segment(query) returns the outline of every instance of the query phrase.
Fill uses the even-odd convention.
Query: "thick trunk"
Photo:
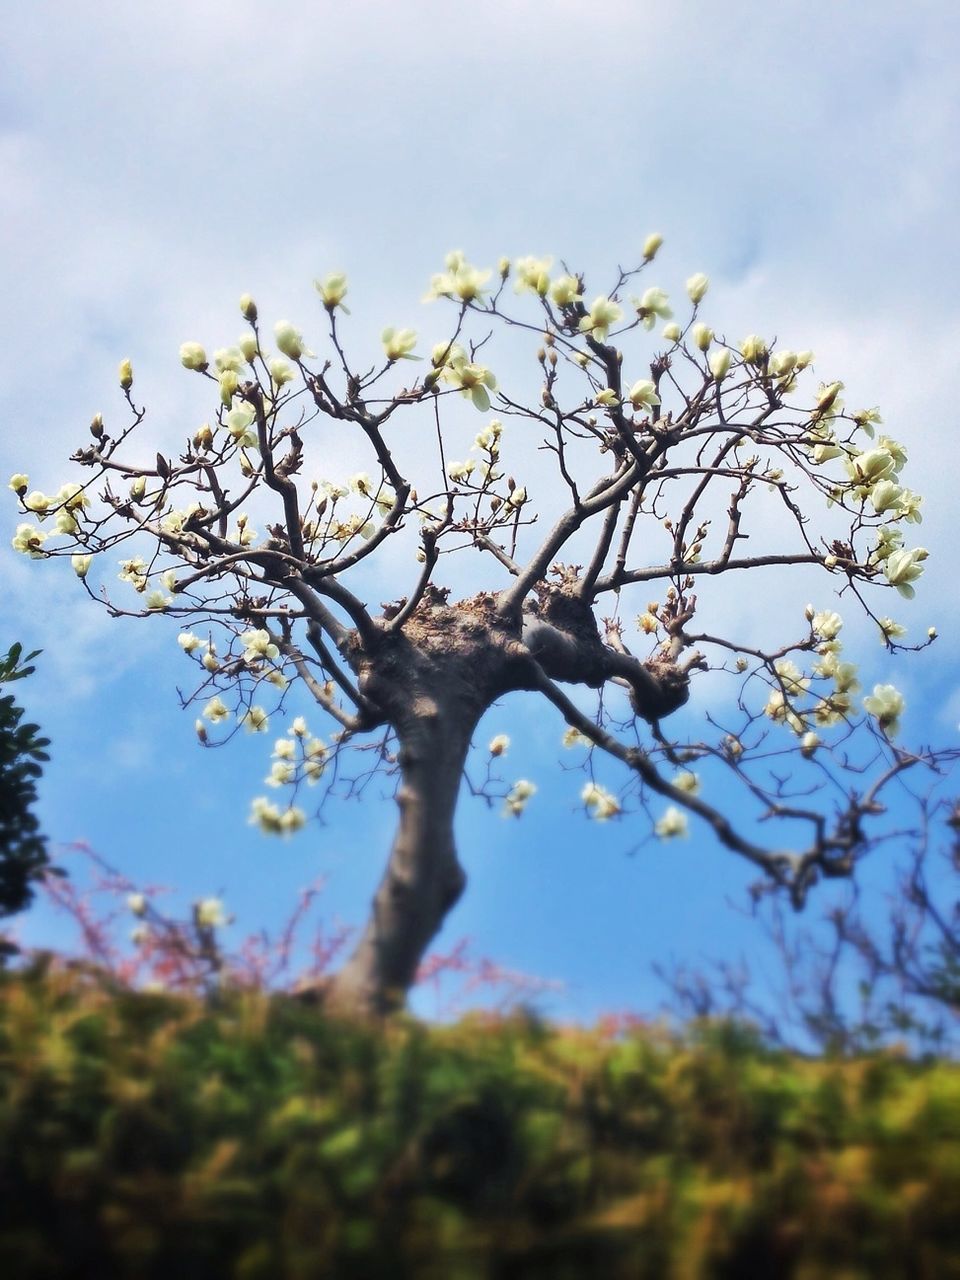
[[[332,980],[325,997],[326,1007],[355,1016],[381,1016],[402,1007],[425,951],[465,887],[466,877],[457,859],[453,833],[453,821],[463,768],[477,716],[465,713],[462,703],[445,706],[429,695],[412,696],[409,709],[399,726],[401,783],[397,796],[400,813],[399,825],[385,873],[373,900],[371,917],[352,955]]]

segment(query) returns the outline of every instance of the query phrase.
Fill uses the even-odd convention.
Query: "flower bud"
[[[82,580],[86,578],[91,563],[93,558],[91,554],[76,554],[71,557],[71,564],[77,577]]]
[[[219,376],[219,383],[221,400],[225,407],[229,408],[232,402],[233,397],[239,386],[239,378],[237,373],[232,370],[225,370]]]
[[[308,354],[302,335],[289,321],[280,321],[275,326],[275,335],[277,346],[281,353],[298,362],[304,354]],[[326,303],[327,306],[332,308],[337,303]]]
[[[27,491],[29,484],[29,478],[27,474],[23,473],[15,473],[10,479],[8,487],[21,497]]]
[[[692,303],[696,306],[702,300],[709,288],[709,279],[704,273],[696,273],[686,280],[686,287],[688,295]]]
[[[732,354],[729,348],[724,347],[710,356],[708,361],[711,372],[716,381],[722,381],[726,376],[729,370],[732,359]]]
[[[104,435],[104,427],[103,418],[101,413],[96,413],[91,421],[89,429],[91,434],[94,438],[99,439]]]
[[[700,351],[705,353],[709,348],[714,336],[713,331],[706,325],[700,321],[691,328],[691,336],[695,344]]]
[[[506,280],[509,275],[511,265],[509,257],[504,256],[499,259],[498,266],[498,272],[502,280]]]
[[[661,246],[663,242],[663,236],[658,233],[651,233],[646,239],[643,246],[643,253],[644,261],[649,261],[653,259]]]
[[[664,327],[663,334],[664,339],[671,342],[677,342],[680,338],[682,330],[677,323],[671,322]]]
[[[118,370],[119,381],[121,388],[125,391],[129,390],[133,383],[133,375],[132,364],[129,359],[124,359],[120,364]]]
[[[258,341],[255,334],[246,334],[238,340],[237,345],[248,364],[253,362],[258,350]]]
[[[749,334],[741,344],[741,354],[748,363],[760,364],[767,353],[766,342],[756,334]]]
[[[198,371],[205,371],[209,365],[203,345],[195,342],[184,342],[180,348],[180,359],[183,366],[188,369]]]
[[[241,313],[245,319],[252,323],[256,322],[258,315],[256,303],[250,294],[244,292],[239,301],[239,305]]]

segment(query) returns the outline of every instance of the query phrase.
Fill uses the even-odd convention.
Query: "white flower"
[[[314,285],[321,297],[324,306],[331,312],[338,306],[349,315],[348,309],[343,305],[343,299],[348,291],[347,276],[341,272],[329,273],[322,281],[314,281]]]
[[[269,360],[268,367],[273,384],[279,388],[294,379],[295,373],[289,362],[281,357],[276,357]]]
[[[836,638],[843,626],[843,621],[839,614],[834,611],[821,611],[814,614],[812,620],[812,627],[815,633],[828,641]]]
[[[145,606],[148,611],[155,612],[163,612],[172,602],[172,598],[159,589],[156,589],[149,592],[145,601]]]
[[[874,510],[878,514],[899,507],[903,494],[901,487],[892,479],[887,478],[879,481],[870,492],[869,497]]]
[[[690,331],[692,339],[697,347],[701,352],[705,352],[709,349],[714,336],[713,330],[702,322],[698,322],[692,326]]]
[[[709,358],[708,362],[711,373],[717,382],[722,381],[728,373],[732,359],[732,351],[725,347],[713,353]]]
[[[579,323],[579,330],[592,335],[597,341],[606,342],[610,326],[620,320],[622,316],[622,309],[614,302],[606,296],[598,296],[592,304],[587,315],[582,318]]]
[[[263,733],[268,731],[269,725],[269,716],[261,706],[253,705],[239,718],[241,722],[249,733]]]
[[[15,473],[10,479],[8,487],[16,493],[20,492],[27,489],[29,484],[29,476],[23,473]]]
[[[145,561],[140,557],[134,557],[124,561],[120,561],[121,571],[118,576],[119,580],[131,583],[138,591],[145,589],[146,581],[145,575],[148,567]]]
[[[661,404],[660,398],[656,393],[655,385],[652,380],[644,379],[634,383],[629,390],[626,397],[630,402],[635,410]]]
[[[229,923],[228,918],[225,913],[223,904],[218,898],[207,898],[196,903],[194,908],[196,922],[200,927],[213,928],[222,927]]]
[[[147,908],[147,901],[144,894],[136,892],[128,895],[126,899],[126,904],[131,913],[136,916],[141,917],[145,915]]]
[[[591,740],[579,730],[571,726],[565,730],[562,739],[562,745],[567,748],[584,745],[585,746],[592,746]]]
[[[767,346],[764,339],[755,334],[749,334],[742,342],[740,348],[741,354],[747,363],[760,364],[767,353]]]
[[[242,335],[238,340],[236,345],[243,355],[244,359],[248,364],[252,363],[258,352],[259,346],[258,339],[254,333]]]
[[[402,359],[420,359],[410,354],[417,341],[417,335],[414,330],[407,328],[397,330],[391,326],[383,330],[381,339],[387,359],[392,362]]]
[[[304,716],[296,716],[291,725],[291,732],[298,737],[303,737],[307,735],[308,729]]]
[[[566,306],[582,299],[579,280],[575,277],[570,275],[562,275],[555,280],[550,288],[550,295],[553,301],[559,306]]]
[[[658,316],[663,319],[668,320],[672,317],[672,311],[668,303],[668,298],[665,292],[656,286],[647,289],[640,299],[636,303],[637,313],[641,320],[645,329],[652,329]]]
[[[125,358],[120,364],[118,368],[118,375],[121,388],[126,391],[129,390],[133,382],[133,373],[131,361]]]
[[[214,696],[205,706],[202,713],[203,717],[213,723],[219,723],[229,718],[231,713],[219,696]]]
[[[423,301],[430,301],[438,297],[458,298],[465,302],[473,301],[487,291],[482,288],[492,273],[488,270],[478,270],[467,263],[462,251],[452,251],[446,258],[447,272],[434,275],[431,281],[431,286]]]
[[[535,784],[525,779],[521,779],[516,782],[505,800],[504,814],[519,816],[523,811],[529,799],[536,793],[537,789]]]
[[[876,685],[871,696],[866,697],[863,701],[864,709],[876,718],[881,729],[890,737],[895,736],[899,728],[899,718],[903,711],[905,705],[903,697],[893,685]]]
[[[496,389],[497,383],[492,371],[481,365],[469,362],[463,353],[453,355],[443,371],[443,376],[446,381],[461,389],[463,395],[471,400],[476,408],[485,412],[491,407],[488,391]]]
[[[214,362],[218,373],[230,372],[239,373],[243,370],[246,360],[243,353],[238,346],[228,348],[220,348],[214,354]]]
[[[895,461],[892,455],[884,448],[878,446],[857,455],[845,457],[844,464],[852,483],[861,486],[872,487],[880,480],[892,477],[895,472]]]
[[[237,392],[239,385],[239,376],[234,370],[226,370],[220,374],[218,379],[221,401],[225,407],[229,408],[232,403],[233,397]]]
[[[178,635],[177,639],[180,646],[187,654],[193,653],[203,643],[199,637],[189,632],[183,632]]]
[[[814,731],[808,731],[803,736],[801,740],[801,753],[808,758],[812,756],[822,741]]]
[[[296,774],[295,765],[286,760],[278,759],[273,762],[270,773],[265,780],[267,786],[279,787],[294,781]]]
[[[244,661],[251,664],[267,659],[274,662],[279,656],[279,650],[277,646],[271,639],[269,632],[265,629],[256,629],[243,633],[240,637],[240,642],[245,646]]]
[[[883,562],[885,576],[901,595],[909,599],[914,597],[915,591],[911,583],[921,576],[923,570],[920,562],[926,558],[928,553],[924,548],[916,548],[911,550],[901,549],[891,552]]]
[[[201,660],[202,665],[208,672],[213,673],[217,672],[220,668],[220,664],[216,656],[213,646],[210,646]]]
[[[817,391],[817,411],[825,412],[837,406],[837,398],[844,385],[842,381],[835,381],[829,384],[823,384]]]
[[[71,564],[78,578],[82,579],[86,578],[88,572],[93,558],[92,554],[76,554],[71,557]]]
[[[244,293],[239,300],[239,308],[244,318],[252,323],[256,321],[258,317],[258,308],[252,296],[248,293]]]
[[[315,354],[306,347],[301,333],[287,319],[275,323],[274,329],[276,344],[281,353],[295,361],[299,361],[303,355],[311,355]]]
[[[700,787],[700,778],[694,771],[684,770],[677,774],[673,780],[673,786],[678,789],[688,794],[695,795],[699,793]]]
[[[38,515],[42,516],[47,513],[54,500],[54,499],[37,490],[30,493],[23,501],[24,507]]]
[[[180,363],[186,369],[206,369],[207,363],[206,353],[198,342],[184,342],[180,348]]]
[[[281,813],[278,806],[270,802],[264,797],[256,797],[251,804],[250,823],[256,825],[264,832],[276,834],[281,831],[280,822]]]
[[[653,259],[661,246],[663,242],[663,236],[658,233],[651,233],[646,239],[643,246],[643,256],[645,261],[649,261]]]
[[[491,756],[496,757],[503,755],[510,746],[510,739],[508,735],[504,734],[499,734],[490,740],[488,749]]]
[[[704,273],[696,273],[686,280],[686,286],[687,292],[692,304],[697,305],[702,300],[709,288],[709,279]]]
[[[778,377],[785,377],[793,371],[797,361],[796,353],[787,349],[782,349],[771,354],[768,363],[769,372]]]
[[[598,821],[605,821],[615,816],[621,812],[620,806],[615,796],[604,788],[593,782],[587,782],[581,791],[581,798],[591,817]]]
[[[878,620],[882,638],[885,643],[903,636],[907,633],[907,628],[888,617],[883,617]]]
[[[447,475],[452,482],[466,483],[470,477],[475,468],[476,464],[474,460],[469,460],[462,462],[453,462],[448,466]]]
[[[290,806],[281,814],[279,822],[281,833],[287,835],[302,828],[306,822],[306,816],[300,808],[294,806]]]
[[[663,815],[655,824],[655,833],[662,839],[685,837],[688,833],[688,821],[686,815],[674,806],[670,805],[666,810]]]
[[[550,286],[549,270],[552,264],[552,258],[538,259],[530,256],[517,259],[515,265],[517,276],[515,284],[515,290],[518,294],[528,291],[534,292],[542,297],[546,295]],[[570,280],[571,276],[564,279]]]

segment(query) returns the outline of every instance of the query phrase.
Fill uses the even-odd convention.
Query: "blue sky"
[[[71,477],[66,461],[95,411],[119,412],[116,363],[130,355],[157,444],[179,440],[200,410],[176,352],[186,338],[224,346],[241,332],[236,298],[250,290],[266,314],[320,330],[313,278],[336,268],[348,271],[357,349],[390,323],[430,330],[420,297],[447,250],[461,246],[477,264],[526,253],[556,255],[595,279],[636,258],[649,231],[665,234],[654,282],[676,294],[693,270],[711,275],[710,320],[730,333],[775,334],[785,346],[815,348],[820,376],[844,378],[849,403],[880,404],[888,429],[910,449],[910,484],[927,498],[922,540],[932,554],[915,602],[895,612],[919,636],[935,623],[943,639],[915,661],[889,664],[873,635],[861,629],[865,682],[892,679],[908,696],[906,728],[954,744],[960,708],[954,641],[959,610],[953,561],[957,445],[953,385],[958,345],[958,17],[949,3],[870,6],[786,2],[762,13],[753,5],[492,2],[473,14],[437,3],[314,5],[281,19],[251,1],[140,5],[35,0],[8,16],[1,38],[5,75],[0,97],[0,217],[4,376],[0,390],[0,472],[25,471],[48,492]],[[270,746],[257,738],[201,754],[175,691],[185,672],[171,621],[112,622],[81,593],[66,566],[30,563],[0,543],[0,640],[44,649],[37,677],[19,688],[55,744],[42,795],[42,820],[54,841],[86,840],[130,877],[176,885],[184,900],[222,892],[242,931],[282,921],[299,887],[325,872],[329,913],[359,924],[380,873],[394,818],[389,798],[344,806],[290,841],[270,842],[246,824],[250,797],[260,792]],[[478,954],[568,984],[551,1011],[585,1018],[607,1008],[652,1009],[662,994],[649,969],[655,960],[765,955],[754,932],[725,901],[741,902],[752,872],[705,840],[651,844],[643,820],[591,825],[576,805],[581,778],[558,769],[560,718],[518,698],[490,713],[477,738],[510,733],[509,774],[534,778],[540,790],[520,823],[465,798],[457,832],[471,886],[445,928],[444,945],[470,935]],[[21,922],[24,940],[57,944],[66,934],[46,907]],[[745,594],[726,603],[747,629],[762,628],[771,600]],[[801,611],[810,591],[800,583],[775,601]]]

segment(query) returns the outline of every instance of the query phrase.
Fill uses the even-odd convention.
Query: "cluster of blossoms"
[[[38,490],[29,492],[29,477],[23,473],[16,473],[10,478],[9,487],[18,497],[23,508],[33,514],[41,524],[52,516],[54,534],[73,536],[80,532],[83,509],[89,506],[89,499],[83,487],[75,483],[67,483],[54,495],[48,495]],[[37,526],[24,521],[18,525],[12,543],[13,549],[34,559],[42,559],[46,554],[43,545],[51,534]],[[91,561],[83,556],[84,564],[82,571],[75,563],[74,567],[79,576],[84,577]]]
[[[292,805],[284,809],[262,797],[257,797],[252,801],[251,808],[250,823],[258,827],[263,833],[270,834],[289,835],[302,828],[306,822],[306,816],[302,809]]]
[[[597,783],[591,781],[585,784],[581,792],[581,799],[587,810],[590,817],[598,821],[605,821],[621,813],[621,808],[615,796]]]
[[[513,786],[505,799],[504,814],[519,817],[523,812],[529,800],[537,791],[536,785],[527,779],[520,779]]]
[[[826,728],[847,721],[854,712],[853,696],[860,688],[856,663],[841,660],[842,645],[838,637],[843,625],[841,616],[833,610],[817,611],[808,604],[806,613],[816,645],[817,660],[812,667],[812,675],[805,675],[792,659],[780,658],[773,663],[773,671],[778,684],[771,691],[763,712],[773,721],[787,725],[801,740],[801,747],[805,755],[812,755],[820,740],[813,727]],[[905,707],[903,697],[890,685],[877,685],[872,696],[863,699],[863,708],[877,719],[880,728],[891,738],[899,730],[899,717]],[[810,706],[800,706],[797,701],[809,693],[814,678],[832,681],[833,688]],[[902,632],[886,618],[883,622]]]

